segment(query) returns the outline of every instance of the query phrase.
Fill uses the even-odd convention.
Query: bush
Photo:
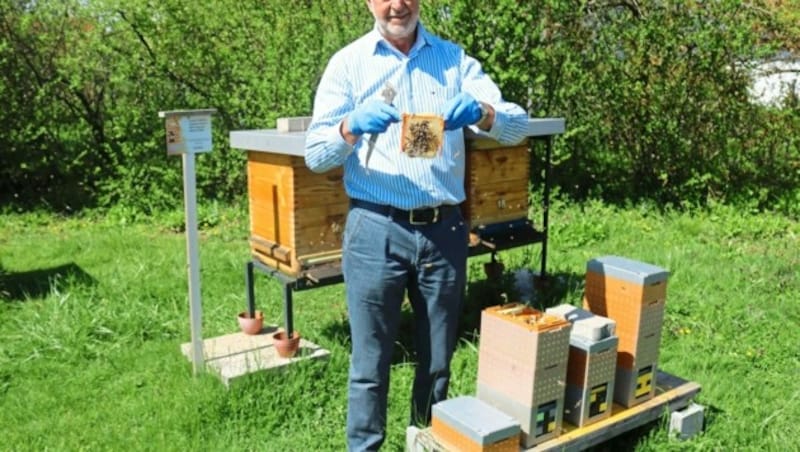
[[[763,10],[736,2],[688,2],[682,1],[638,2],[492,1],[442,1],[428,8],[435,18],[437,10],[443,19],[435,29],[468,47],[502,86],[507,97],[527,106],[532,116],[563,116],[567,122],[567,132],[554,149],[555,179],[563,192],[579,198],[602,197],[608,200],[652,199],[662,203],[702,205],[710,199],[754,203],[760,208],[777,206],[787,197],[796,199],[800,184],[800,136],[797,127],[800,116],[796,107],[774,112],[750,103],[751,64],[775,51],[760,39],[774,22]],[[460,30],[478,30],[465,35]]]
[[[222,0],[201,6],[185,1],[105,0],[22,3],[3,0],[0,28],[0,91],[7,104],[0,114],[0,201],[28,205],[48,204],[59,211],[89,205],[124,205],[145,213],[182,203],[180,159],[166,157],[163,127],[157,111],[187,108],[217,108],[213,122],[215,151],[198,159],[198,185],[201,197],[225,201],[240,197],[245,190],[244,154],[227,146],[230,130],[274,127],[276,117],[310,114],[315,88],[329,55],[370,28],[372,20],[363,2],[337,1],[262,2]],[[797,108],[768,109],[749,102],[750,65],[775,51],[769,42],[797,42],[794,22],[777,20],[768,10],[740,2],[627,2],[578,2],[563,0],[433,0],[423,3],[423,20],[429,29],[465,46],[496,80],[507,97],[526,107],[532,116],[561,116],[567,119],[567,133],[555,143],[553,177],[561,192],[577,198],[599,197],[621,201],[647,198],[662,204],[701,205],[711,200],[741,204],[754,208],[781,208],[795,212],[800,192],[800,115]]]
[[[2,112],[2,168],[0,191],[3,200],[35,205],[44,199],[60,209],[91,204],[106,206],[125,204],[145,212],[181,204],[182,192],[180,159],[166,157],[163,121],[156,116],[160,110],[215,107],[219,112],[213,119],[215,151],[198,158],[198,187],[203,197],[230,201],[244,191],[244,154],[228,147],[229,130],[271,127],[279,116],[305,115],[309,112],[322,61],[369,26],[368,13],[363,5],[350,2],[245,2],[226,0],[201,6],[181,0],[154,2],[138,0],[112,0],[49,2],[13,6],[6,0],[0,32],[3,40],[0,49],[0,92],[9,92],[11,107]],[[89,196],[74,197],[76,191]]]

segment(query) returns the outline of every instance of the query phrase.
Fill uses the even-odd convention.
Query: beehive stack
[[[565,398],[564,419],[574,425],[582,427],[611,416],[612,398],[614,387],[618,339],[615,334],[615,321],[570,305],[566,304],[546,309],[546,313],[561,317],[572,322],[573,326],[570,337],[570,347],[568,363]]]
[[[615,320],[619,340],[614,400],[625,407],[631,407],[652,398],[655,393],[655,380],[664,312],[668,271],[656,266],[617,256],[606,256],[590,260],[587,264],[586,283],[584,306],[593,313]]]
[[[487,308],[482,312],[477,385],[477,397],[508,414],[519,422],[522,431],[521,446],[530,447],[560,435],[563,413],[566,370],[571,324],[565,320],[517,303]]]
[[[436,403],[432,408],[432,422],[431,431],[438,443],[447,450],[455,450],[463,452],[519,452],[520,424],[510,416],[485,403],[474,397],[468,396],[463,396]]]

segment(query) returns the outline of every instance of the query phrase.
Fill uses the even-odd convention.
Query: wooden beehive
[[[349,202],[342,184],[343,173],[341,168],[324,173],[314,173],[307,168],[303,157],[274,153],[249,151],[247,167],[251,234],[250,239],[251,251],[256,258],[290,275],[296,275],[304,268],[338,259],[341,255],[341,241]]]
[[[248,194],[250,213],[250,248],[254,258],[291,276],[310,275],[305,271],[320,265],[339,262],[341,255],[341,242],[349,201],[344,191],[341,168],[318,174],[307,169],[304,160],[306,134],[304,130],[311,118],[301,117],[278,120],[278,129],[232,131],[230,137],[231,147],[247,151]],[[467,155],[465,185],[467,200],[464,204],[465,216],[473,227],[527,218],[530,157],[527,139],[515,146],[503,146],[488,137],[468,134],[466,138]],[[526,135],[530,137],[552,136],[564,132],[564,120],[560,118],[529,119]]]
[[[321,174],[310,171],[306,166],[303,157],[278,153],[249,151],[247,167],[251,234],[250,241],[252,253],[257,259],[290,275],[297,276],[302,270],[339,259],[341,255],[342,237],[349,202],[342,183],[343,171],[339,168]],[[528,217],[528,199],[529,151],[526,143],[506,148],[491,140],[468,140],[466,191],[468,199],[464,207],[472,227]]]
[[[465,204],[465,215],[469,220],[472,227],[527,218],[529,205],[528,186],[530,178],[530,154],[527,140],[515,146],[502,146],[494,141],[482,138],[468,140],[465,185],[467,200]]]

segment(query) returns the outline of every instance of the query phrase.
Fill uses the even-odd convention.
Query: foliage
[[[180,161],[165,157],[163,122],[156,116],[159,111],[188,108],[215,108],[219,111],[213,120],[215,151],[198,159],[198,186],[205,197],[230,200],[244,191],[243,152],[229,149],[227,138],[229,130],[269,127],[278,116],[304,115],[310,110],[321,62],[368,27],[366,9],[351,2],[291,2],[221,1],[201,6],[186,1],[110,0],[27,3],[3,0],[0,57],[0,92],[8,91],[12,108],[3,110],[3,172],[0,176],[0,194],[36,204],[43,199],[59,204],[58,208],[77,202],[97,202],[106,206],[124,204],[146,213],[181,203],[181,178]],[[72,194],[78,189],[91,197],[76,199]],[[53,195],[68,193],[66,200]]]
[[[568,131],[555,149],[555,179],[564,192],[580,197],[601,197],[611,200],[647,198],[663,203],[698,205],[711,199],[753,203],[760,208],[796,198],[800,185],[800,136],[795,132],[800,124],[800,112],[796,107],[774,112],[752,104],[747,93],[752,79],[749,65],[774,51],[752,28],[778,27],[764,10],[739,2],[687,2],[683,1],[635,2],[492,1],[439,1],[432,9],[446,12],[450,20],[443,20],[436,30],[461,43],[477,56],[500,84],[508,98],[526,105],[533,116],[560,116],[566,118]],[[468,34],[460,33],[464,29],[477,30]]]
[[[0,1],[0,92],[7,104],[0,114],[0,201],[26,205],[49,205],[61,211],[86,205],[123,206],[145,214],[181,203],[180,160],[165,157],[160,110],[216,107],[214,122],[215,151],[198,159],[198,186],[204,198],[232,200],[244,193],[244,153],[228,148],[230,130],[272,127],[277,116],[309,115],[316,85],[329,55],[370,28],[371,18],[363,3],[344,0],[277,2],[219,0],[200,7],[185,0],[65,0],[61,2]],[[538,0],[432,0],[423,3],[423,21],[432,30],[465,46],[497,81],[507,97],[526,107],[532,116],[566,117],[568,132],[556,143],[554,180],[566,195],[617,200],[647,198],[663,204],[702,205],[711,200],[798,212],[800,188],[800,108],[789,98],[785,109],[768,109],[750,103],[751,65],[779,49],[791,49],[798,36],[796,9],[775,6],[777,2],[712,2],[668,0],[645,2]]]
[[[772,18],[771,23],[766,24],[758,30],[763,34],[765,40],[772,42],[776,42],[784,49],[792,52],[796,52],[800,51],[800,0],[764,0],[764,7],[769,11]]]

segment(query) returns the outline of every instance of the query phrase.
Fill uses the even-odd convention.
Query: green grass
[[[178,350],[189,338],[185,245],[180,212],[131,223],[124,216],[63,218],[44,214],[0,214],[0,392],[1,450],[343,450],[349,337],[342,284],[294,293],[296,325],[304,336],[333,352],[329,362],[300,364],[284,372],[250,377],[226,389],[213,375],[192,376],[191,366]],[[697,401],[706,407],[706,430],[686,444],[669,438],[663,421],[613,441],[608,450],[632,446],[639,450],[797,450],[800,446],[800,227],[796,220],[770,214],[753,214],[720,205],[707,211],[661,213],[644,205],[621,209],[593,203],[580,206],[556,203],[552,210],[548,268],[556,279],[549,296],[537,305],[580,304],[586,260],[612,253],[663,266],[671,271],[659,366],[664,370],[703,385]],[[236,332],[235,314],[245,306],[243,265],[248,256],[246,212],[214,205],[202,211],[201,251],[204,337]],[[499,302],[498,290],[510,289],[508,280],[501,285],[486,282],[481,268],[488,256],[471,258],[470,305],[465,309],[463,338],[454,358],[451,395],[474,394],[478,343],[474,333],[480,308]],[[413,366],[410,362],[406,315],[393,372],[386,451],[403,449]],[[281,288],[274,280],[261,276],[256,281],[257,298],[270,323],[281,323]],[[539,246],[533,245],[500,253],[507,270],[538,267]]]

